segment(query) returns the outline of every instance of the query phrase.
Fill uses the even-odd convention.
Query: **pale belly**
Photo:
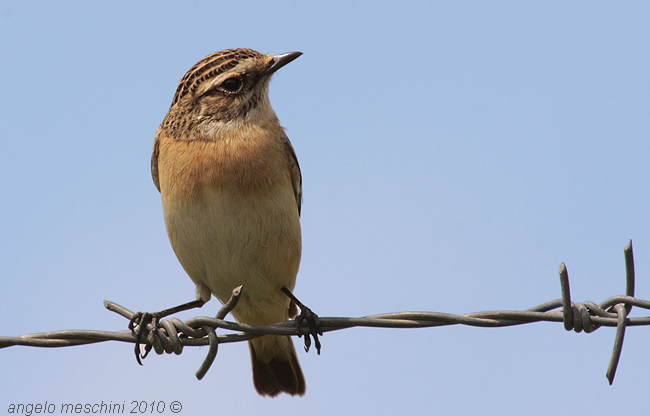
[[[197,285],[205,285],[222,303],[227,301],[235,287],[243,284],[243,295],[233,314],[238,321],[252,324],[265,325],[287,319],[289,300],[280,290],[283,286],[293,290],[299,266],[301,253],[301,235],[298,210],[292,187],[287,182],[287,186],[280,187],[270,195],[258,194],[247,196],[234,196],[226,190],[205,189],[200,198],[174,198],[163,192],[163,205],[168,233],[173,248],[184,269]]]

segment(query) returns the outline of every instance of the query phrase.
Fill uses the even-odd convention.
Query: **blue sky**
[[[648,223],[650,163],[650,6],[644,2],[283,2],[274,4],[226,2],[3,2],[0,6],[0,144],[0,262],[3,272],[0,311],[5,336],[64,329],[124,330],[126,321],[102,308],[106,298],[135,310],[158,310],[193,299],[194,287],[174,256],[165,231],[159,195],[150,178],[149,161],[155,131],[169,108],[178,80],[199,58],[230,47],[250,47],[265,53],[303,51],[304,55],[277,73],[271,84],[271,101],[296,150],[303,173],[303,257],[295,294],[321,316],[356,316],[412,310],[456,313],[525,309],[559,297],[558,265],[567,262],[574,300],[599,302],[625,291],[623,248],[631,238],[635,246],[638,297],[650,299],[650,229]],[[200,382],[193,377],[208,349],[186,349],[181,356],[149,356],[141,368],[134,361],[131,345],[116,342],[62,349],[11,348],[0,350],[0,411],[5,412],[10,403],[181,401],[184,414],[436,414],[529,415],[577,412],[605,414],[625,408],[631,415],[647,411],[650,335],[645,327],[629,328],[614,386],[605,379],[615,331],[605,327],[592,334],[566,332],[561,324],[541,323],[511,328],[349,329],[324,335],[322,354],[298,352],[308,385],[305,398],[262,399],[254,392],[246,344],[223,345],[209,374]],[[215,314],[219,306],[215,299],[198,311],[181,314],[180,318]]]

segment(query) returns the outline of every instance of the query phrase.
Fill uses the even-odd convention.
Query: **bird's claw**
[[[175,313],[195,308],[199,308],[205,304],[204,300],[199,299],[154,313],[138,312],[131,318],[128,327],[135,338],[135,353],[137,362],[142,365],[141,359],[145,358],[154,346],[159,354],[162,354],[159,351],[160,344],[157,337],[159,326],[159,321],[163,318]],[[146,328],[150,323],[152,330],[147,334],[148,342],[144,348],[144,354],[140,349],[140,344],[143,338],[143,334],[147,333]]]
[[[153,346],[149,343],[144,346],[144,354],[141,350],[141,342],[143,338],[143,334],[146,330],[147,325],[150,324],[155,328],[158,324],[159,318],[157,313],[138,312],[130,319],[128,327],[135,338],[135,346],[134,350],[137,363],[142,365],[141,359],[145,359]]]
[[[318,335],[323,335],[320,325],[320,320],[317,314],[316,314],[307,307],[301,304],[301,313],[295,317],[296,324],[298,329],[301,330],[303,318],[306,320],[309,328],[309,332],[305,334],[304,347],[306,352],[309,352],[311,345],[311,336],[313,336],[317,354],[320,355],[321,344]],[[302,333],[299,333],[298,337],[302,337]]]

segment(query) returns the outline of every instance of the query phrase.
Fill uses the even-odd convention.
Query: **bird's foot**
[[[159,320],[172,314],[190,309],[202,307],[205,301],[198,299],[178,306],[154,313],[142,312],[137,312],[130,320],[128,327],[135,338],[135,349],[134,349],[137,362],[142,365],[141,359],[144,359],[152,349],[151,343],[147,343],[144,347],[144,352],[142,352],[141,346],[144,336],[148,336],[146,329],[148,324],[151,324],[152,331],[156,331],[159,327]]]
[[[320,354],[321,344],[318,335],[323,335],[322,331],[320,327],[320,320],[317,314],[316,314],[307,307],[303,306],[299,308],[301,309],[301,313],[297,315],[295,319],[297,327],[300,329],[302,326],[303,319],[306,320],[309,328],[309,333],[305,334],[305,340],[304,338],[305,347],[305,351],[308,352],[311,346],[311,340],[310,336],[313,336],[314,340],[314,344],[316,348],[318,356]]]
[[[152,349],[152,344],[147,344],[141,349],[141,342],[147,326],[149,323],[153,328],[157,327],[159,319],[159,313],[138,312],[130,319],[128,327],[135,338],[135,346],[134,350],[137,363],[142,365],[141,359],[144,359]]]
[[[302,323],[305,319],[309,328],[309,332],[305,334],[304,345],[305,351],[308,353],[312,343],[311,338],[313,336],[316,349],[318,354],[320,355],[321,344],[318,335],[323,335],[320,325],[320,320],[317,314],[303,304],[285,287],[281,289],[301,311],[295,318],[296,326],[300,332],[302,329]],[[301,331],[298,336],[303,337]]]

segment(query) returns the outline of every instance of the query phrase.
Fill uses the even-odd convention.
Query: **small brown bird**
[[[228,300],[234,288],[243,284],[243,295],[232,313],[238,322],[259,325],[270,325],[296,316],[297,308],[284,291],[293,291],[301,257],[301,230],[299,221],[302,197],[302,178],[295,152],[268,100],[268,87],[273,73],[302,54],[297,52],[274,56],[247,49],[231,49],[212,54],[199,61],[181,79],[169,110],[156,134],[152,159],[152,174],[155,185],[161,193],[167,232],[177,257],[197,288],[197,300],[189,303],[199,306],[208,301],[213,293],[223,304]],[[264,336],[249,341],[255,387],[260,395],[273,397],[283,392],[292,395],[304,395],[305,382],[292,341],[289,336]]]

